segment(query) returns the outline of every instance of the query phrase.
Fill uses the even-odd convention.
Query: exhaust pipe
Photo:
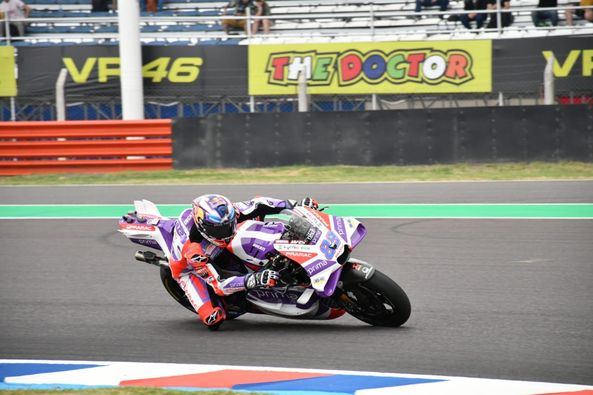
[[[157,266],[168,266],[168,260],[164,257],[159,256],[153,252],[149,251],[136,251],[134,255],[135,259],[143,262]]]

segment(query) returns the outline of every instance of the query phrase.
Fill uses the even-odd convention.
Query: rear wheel
[[[387,276],[376,270],[373,276],[368,280],[364,282],[350,284],[343,289],[341,294],[338,298],[339,302],[348,313],[360,320],[375,326],[398,327],[404,324],[408,319],[411,313],[411,305],[408,297],[401,287]]]

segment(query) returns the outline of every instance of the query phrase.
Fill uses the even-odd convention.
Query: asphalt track
[[[115,232],[116,220],[0,220],[0,358],[134,361],[225,364],[355,370],[497,378],[582,384],[593,384],[593,219],[562,220],[426,219],[364,220],[370,234],[354,255],[370,262],[397,281],[408,292],[414,309],[407,325],[398,329],[374,328],[349,317],[327,322],[298,322],[262,316],[246,316],[226,324],[215,334],[202,328],[193,315],[175,303],[161,286],[157,269],[131,259],[136,247]],[[237,200],[257,195],[284,197],[314,196],[324,203],[593,203],[593,182],[479,182],[475,183],[317,184],[312,185],[132,187],[0,187],[0,204],[126,203],[142,197],[163,204],[183,203],[202,193],[217,191]]]

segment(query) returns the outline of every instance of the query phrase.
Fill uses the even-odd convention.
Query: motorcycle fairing
[[[227,247],[229,251],[242,260],[250,265],[253,265],[252,269],[256,269],[264,265],[268,262],[268,256],[275,251],[274,242],[280,239],[285,230],[285,224],[278,222],[265,222],[252,220],[248,220],[239,224],[237,228],[236,233],[231,242]]]
[[[135,211],[135,215],[124,215],[119,222],[118,231],[123,234],[134,243],[146,246],[155,249],[163,251],[168,259],[170,258],[169,246],[171,245],[173,237],[172,234],[175,221],[162,216],[156,206],[151,202],[147,200],[134,201]]]
[[[333,231],[332,224],[332,216],[327,215],[315,210],[311,210],[307,208],[297,207],[294,211],[304,217],[314,226],[321,231],[320,237],[306,245],[303,241],[289,242],[279,241],[274,244],[275,248],[280,254],[289,258],[297,262],[304,268],[311,280],[311,286],[319,295],[326,296],[333,294],[337,281],[334,279],[339,278],[339,270],[342,266],[337,262],[337,258],[342,255],[347,245],[347,240],[342,237],[337,233]],[[338,275],[333,275],[336,271]]]
[[[247,300],[255,305],[264,312],[275,315],[287,317],[300,317],[313,316],[319,311],[319,298],[315,296],[313,297],[308,296],[305,303],[300,303],[302,294],[307,292],[307,288],[303,287],[290,287],[286,290],[272,289],[260,289],[252,290],[247,293]]]

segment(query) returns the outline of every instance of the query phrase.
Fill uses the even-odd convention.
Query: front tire
[[[398,327],[404,324],[408,319],[411,313],[411,305],[408,297],[401,287],[386,275],[377,270],[369,280],[352,284],[345,286],[342,293],[338,299],[349,314],[362,321],[375,326],[394,327]]]

